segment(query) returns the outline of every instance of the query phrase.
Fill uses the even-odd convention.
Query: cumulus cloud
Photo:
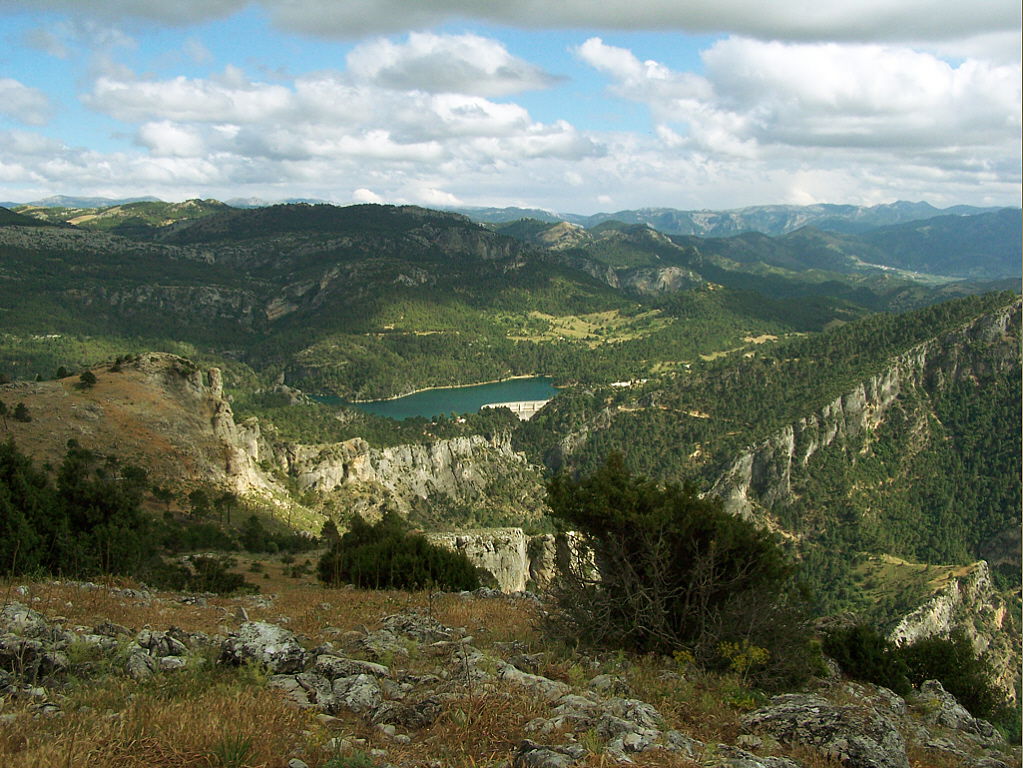
[[[563,120],[536,122],[522,105],[496,101],[477,94],[427,89],[410,82],[401,90],[396,82],[381,83],[383,69],[421,48],[417,44],[398,48],[396,56],[379,71],[360,67],[357,56],[354,71],[318,71],[273,83],[262,82],[231,66],[213,77],[154,79],[133,74],[98,77],[83,99],[88,106],[134,126],[134,143],[145,150],[151,163],[143,166],[147,174],[168,174],[175,166],[189,183],[208,167],[197,163],[206,160],[216,167],[216,184],[288,184],[321,191],[300,194],[360,201],[398,200],[428,205],[457,205],[464,197],[450,188],[449,178],[471,190],[471,179],[509,173],[509,179],[530,164],[575,162],[607,153],[601,142]],[[501,70],[511,59],[500,45],[490,46],[473,37],[478,52],[471,57],[479,72],[463,84],[465,90],[490,91],[522,86],[528,67],[511,67],[512,75]],[[434,36],[425,47],[449,42]],[[349,193],[336,193],[337,187],[357,190]]]
[[[384,202],[384,200],[381,196],[366,188],[358,188],[352,192],[352,198],[353,202],[362,203],[374,203],[378,204]]]
[[[1019,3],[993,1],[969,4],[956,0],[834,0],[807,4],[804,0],[719,0],[713,3],[679,2],[675,0],[603,0],[597,4],[589,0],[508,0],[498,3],[473,0],[281,0],[255,0],[280,27],[305,34],[348,38],[431,28],[444,23],[466,19],[529,28],[598,28],[632,30],[676,30],[700,33],[733,33],[756,38],[795,41],[840,40],[844,41],[925,42],[957,40],[1007,31],[1018,40],[1021,20]],[[64,11],[111,18],[138,17],[169,24],[185,25],[225,17],[250,4],[247,0],[115,0],[85,4],[77,0],[0,0],[0,8]]]
[[[162,81],[108,76],[100,77],[84,100],[90,106],[121,120],[132,122],[142,120],[155,116],[170,120],[248,123],[272,119],[290,107],[293,95],[290,90],[282,86],[249,82],[235,67],[229,67],[218,79],[194,79],[182,77]]]
[[[557,80],[539,68],[509,54],[504,45],[495,40],[472,34],[444,35],[412,32],[404,43],[396,43],[384,38],[360,44],[347,57],[348,71],[356,78],[368,83],[398,90],[419,90],[435,93],[454,93],[498,97],[552,85]]]
[[[11,78],[0,78],[0,114],[19,122],[31,125],[41,125],[47,123],[53,113],[53,107],[48,97],[42,92],[34,88],[29,87]]]
[[[138,144],[150,150],[154,156],[167,157],[199,157],[205,154],[206,145],[199,132],[193,129],[166,121],[146,123],[139,128],[136,138]]]
[[[943,164],[950,148],[960,164],[967,154],[977,164],[996,162],[999,157],[1019,157],[1018,138],[1021,125],[1020,67],[970,60],[954,66],[931,55],[907,49],[874,45],[788,44],[732,37],[718,42],[703,54],[705,76],[674,72],[655,61],[642,62],[628,50],[610,46],[593,37],[576,50],[581,59],[610,77],[613,93],[648,105],[659,137],[670,147],[751,158],[784,148],[797,152],[818,148],[845,150],[873,149],[896,153],[929,153],[929,159]]]

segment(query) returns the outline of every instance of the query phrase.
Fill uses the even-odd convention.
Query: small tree
[[[335,546],[340,539],[340,535],[333,517],[328,517],[321,527],[320,539],[322,543],[329,547]]]
[[[97,382],[97,378],[93,372],[89,370],[85,370],[79,377],[79,382],[78,387],[82,389],[88,389],[94,387]]]
[[[21,422],[31,422],[32,418],[28,409],[23,402],[19,402],[15,407],[12,415],[15,420]]]

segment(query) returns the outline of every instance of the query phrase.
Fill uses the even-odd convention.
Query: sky
[[[1021,205],[1021,21],[1019,0],[713,0],[174,0],[0,0],[0,201],[26,202],[51,196],[156,197],[170,202],[194,198],[406,203],[435,207],[516,206],[584,214],[647,207],[721,209],[766,204],[842,203],[868,205],[920,199],[939,205]]]

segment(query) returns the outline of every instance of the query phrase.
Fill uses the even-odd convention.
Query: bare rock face
[[[497,528],[478,531],[459,533],[436,533],[428,535],[429,540],[433,543],[463,554],[475,565],[492,574],[501,592],[518,592],[526,590],[529,577],[528,540],[521,528]]]
[[[1011,700],[1015,700],[1015,682],[1018,676],[1018,650],[1013,647],[1012,638],[1016,630],[1010,632],[1012,617],[1004,600],[992,582],[989,567],[984,560],[965,568],[961,576],[955,578],[896,624],[887,637],[896,644],[910,644],[927,637],[946,637],[955,630],[962,630],[970,640],[976,653],[983,654],[994,669],[996,676],[994,682]]]
[[[918,696],[929,721],[935,724],[977,735],[992,742],[997,739],[997,734],[993,726],[987,721],[973,717],[952,695],[947,692],[938,680],[927,680],[921,684]]]
[[[786,694],[773,698],[768,706],[745,715],[741,720],[743,728],[750,732],[768,734],[782,742],[802,744],[818,748],[836,757],[850,768],[910,768],[904,742],[895,722],[884,714],[869,706],[849,705],[839,706],[816,694]]]
[[[365,440],[357,438],[334,444],[280,446],[279,458],[289,475],[293,476],[302,490],[347,494],[357,510],[360,495],[372,507],[387,502],[405,513],[416,498],[424,499],[437,495],[464,502],[483,501],[495,484],[506,485],[511,482],[521,486],[515,506],[528,516],[539,514],[540,505],[536,500],[542,497],[540,475],[521,455],[512,450],[509,436],[505,434],[488,438],[480,436],[459,437],[426,444],[399,445],[380,449],[371,448]]]

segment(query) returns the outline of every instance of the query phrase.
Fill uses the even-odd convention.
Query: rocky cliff
[[[326,445],[301,445],[278,440],[272,430],[264,430],[254,417],[238,424],[224,392],[221,372],[216,368],[205,370],[185,358],[165,353],[146,353],[118,363],[93,368],[98,383],[92,388],[79,388],[75,377],[53,382],[23,382],[5,387],[4,401],[24,401],[34,419],[29,424],[9,420],[8,432],[30,455],[58,464],[70,438],[87,448],[147,467],[154,480],[179,490],[209,485],[268,502],[273,509],[288,510],[291,523],[317,532],[324,517],[296,503],[292,490],[328,497],[343,509],[372,516],[385,507],[407,512],[420,500],[442,497],[458,504],[502,506],[528,517],[539,513],[542,490],[539,472],[511,448],[508,435],[476,436],[376,449],[361,439]]]
[[[1019,349],[1010,332],[1020,328],[1021,302],[1016,302],[1002,311],[981,316],[955,331],[917,346],[893,359],[885,370],[856,385],[821,408],[744,451],[733,461],[712,486],[710,493],[721,498],[728,512],[750,518],[762,518],[773,504],[793,498],[792,474],[812,470],[811,459],[822,449],[839,442],[850,453],[869,450],[871,435],[885,420],[893,404],[908,393],[934,391],[962,378],[970,378],[988,372],[993,360],[1019,364]],[[991,347],[1000,347],[1001,355],[981,354]]]
[[[577,534],[542,534],[528,537],[521,528],[492,528],[470,531],[427,534],[430,541],[466,555],[473,564],[492,575],[501,592],[511,593],[529,590],[543,590],[556,578],[558,573],[577,561]]]
[[[971,641],[976,652],[986,657],[996,671],[996,683],[1011,699],[1016,700],[1019,681],[1019,652],[1015,645],[1019,635],[1019,628],[1005,601],[993,583],[988,565],[984,560],[961,569],[921,605],[897,621],[889,633],[889,638],[898,644],[911,643],[926,637],[946,637],[955,630],[962,630]]]
[[[275,448],[275,460],[296,482],[300,490],[341,495],[356,512],[369,513],[388,506],[406,514],[417,501],[440,495],[458,503],[485,504],[519,510],[526,517],[536,517],[541,509],[542,488],[539,472],[527,462],[523,455],[513,451],[507,433],[486,437],[475,435],[425,443],[373,448],[361,438],[325,445],[278,444]]]

